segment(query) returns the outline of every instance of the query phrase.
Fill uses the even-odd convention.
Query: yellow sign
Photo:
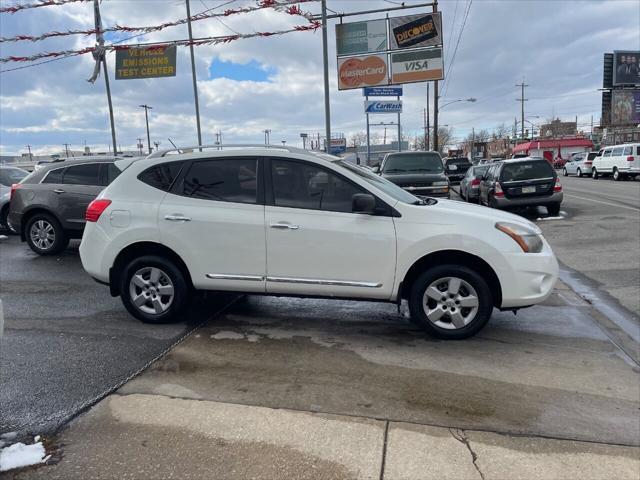
[[[116,50],[116,64],[115,68],[116,76],[116,80],[125,79],[158,78],[156,77],[170,77],[176,75],[176,45],[170,46],[132,47],[126,49]]]

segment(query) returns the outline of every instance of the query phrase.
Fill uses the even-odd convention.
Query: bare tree
[[[362,131],[360,131],[353,134],[349,137],[348,146],[358,147],[366,144],[366,132]]]
[[[502,123],[498,125],[495,127],[492,135],[494,139],[501,139],[508,138],[510,131],[509,129],[503,121]]]
[[[475,136],[476,142],[485,142],[489,140],[491,136],[491,135],[487,129],[481,129],[475,133]]]
[[[444,154],[446,147],[450,146],[453,138],[453,128],[449,127],[438,127],[438,139],[439,151]]]

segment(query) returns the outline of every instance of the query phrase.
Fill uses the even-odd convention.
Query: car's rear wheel
[[[592,178],[594,179],[598,179],[599,177],[599,175],[596,168],[594,166],[592,169]]]
[[[134,259],[124,268],[120,280],[120,295],[125,308],[136,318],[143,322],[157,324],[168,323],[180,320],[188,304],[189,288],[182,271],[172,262],[162,257],[149,255]]]
[[[552,216],[558,216],[560,212],[561,205],[560,203],[556,203],[547,206],[547,210],[549,215]]]
[[[616,167],[614,167],[613,172],[613,180],[615,181],[619,181],[623,179],[622,176],[622,175]]]
[[[566,176],[564,177],[568,176],[568,172],[566,168],[563,168],[563,176]]]
[[[577,175],[578,177],[582,177],[583,176],[582,172],[580,168],[578,168],[577,171]]]
[[[443,339],[463,339],[474,335],[484,327],[490,318],[493,307],[493,301],[490,289],[485,279],[469,267],[452,264],[434,267],[426,271],[416,279],[411,288],[409,299],[409,305],[412,321],[421,326],[431,335]]]
[[[60,253],[66,249],[69,243],[69,239],[61,225],[52,215],[42,213],[32,216],[27,222],[25,232],[26,240],[30,248],[36,253],[43,256],[50,255],[54,255]]]

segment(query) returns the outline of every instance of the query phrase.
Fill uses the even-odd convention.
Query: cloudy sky
[[[549,0],[440,0],[445,42],[445,69],[449,73],[441,89],[441,104],[460,98],[475,97],[476,103],[455,103],[441,110],[440,122],[453,128],[454,139],[464,138],[473,127],[490,129],[503,122],[511,126],[520,112],[518,82],[527,81],[526,119],[537,124],[553,115],[568,120],[577,117],[581,128],[588,132],[592,115],[596,125],[599,120],[603,53],[615,50],[640,49],[640,4],[637,0],[573,1]],[[195,47],[196,63],[204,143],[213,143],[216,131],[221,131],[225,142],[263,142],[263,129],[271,129],[272,142],[286,141],[292,145],[300,144],[299,132],[323,132],[324,122],[321,31],[291,33],[283,36],[235,41],[224,45]],[[87,82],[94,66],[91,55],[82,55],[11,71],[25,63],[0,63],[0,153],[21,154],[29,143],[35,153],[58,153],[66,142],[76,150],[87,144],[94,150],[106,149],[111,141],[104,78],[93,84]],[[108,55],[118,143],[122,149],[135,149],[138,137],[145,138],[144,112],[138,104],[151,104],[150,119],[151,140],[169,146],[168,138],[181,145],[197,143],[188,47],[178,47],[177,76],[169,79],[114,80],[114,53]],[[39,8],[0,16],[0,36],[93,28],[93,2]],[[103,25],[148,26],[186,17],[184,0],[102,0]],[[193,23],[195,37],[284,30],[305,20],[269,10]],[[337,91],[334,22],[329,21],[329,44],[332,129],[348,136],[365,128],[361,91]],[[68,36],[38,42],[0,43],[0,57],[81,48],[94,45],[92,37]],[[422,130],[427,84],[405,85],[403,132],[412,136]],[[179,26],[124,41],[126,35],[110,35],[107,40],[128,43],[186,39],[187,26]],[[338,12],[393,7],[398,1],[327,0],[328,9]],[[191,0],[192,14],[220,6],[217,11],[256,4],[247,0]],[[318,14],[320,2],[301,4],[302,9]],[[36,1],[0,0],[2,6]],[[460,37],[466,11],[466,23]]]

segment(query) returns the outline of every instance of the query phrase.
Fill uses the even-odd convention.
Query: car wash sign
[[[125,49],[116,49],[116,56],[115,75],[116,80],[127,79],[137,79],[167,77],[172,77],[176,75],[176,46],[159,45],[161,46],[141,47],[129,47]]]
[[[402,101],[398,100],[392,101],[368,101],[368,100],[364,102],[365,112],[367,114],[373,114],[396,113],[402,113]]]

